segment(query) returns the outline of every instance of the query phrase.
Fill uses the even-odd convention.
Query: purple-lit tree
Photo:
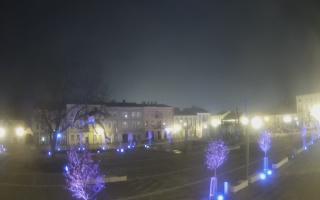
[[[65,171],[64,173],[68,190],[72,193],[72,196],[78,199],[87,200],[95,199],[95,198],[100,191],[104,189],[105,186],[104,181],[104,176],[100,172],[98,164],[93,161],[89,152],[85,151],[81,154],[76,151],[76,149],[71,149],[68,153],[68,163],[65,167]]]
[[[228,147],[225,144],[222,140],[218,140],[216,141],[210,142],[206,151],[206,157],[205,155],[206,160],[205,163],[208,169],[210,170],[214,170],[214,177],[211,177],[210,186],[209,198],[213,198],[215,196],[218,182],[218,180],[216,176],[216,172],[219,167],[224,163],[227,158],[229,151]]]
[[[271,146],[271,134],[267,131],[266,131],[262,133],[258,141],[260,148],[264,153],[264,170],[267,170],[268,168],[268,161],[267,152],[270,150]]]
[[[301,130],[301,136],[303,148],[306,149],[307,147],[306,148],[306,143],[307,129],[303,126]]]
[[[266,157],[268,151],[270,150],[271,146],[271,134],[268,132],[266,131],[262,133],[258,141],[260,148],[265,154]]]

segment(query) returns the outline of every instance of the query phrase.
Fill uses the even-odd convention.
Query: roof
[[[123,102],[110,101],[112,102],[102,103],[88,103],[88,105],[103,105],[109,107],[172,107],[164,104],[159,104],[155,102],[146,102],[140,103],[121,101]],[[76,103],[70,103],[67,105],[73,105]]]
[[[194,106],[193,106],[189,108],[185,108],[181,110],[182,109],[176,108],[175,111],[175,115],[197,115],[199,113],[208,113],[208,111],[202,108]]]

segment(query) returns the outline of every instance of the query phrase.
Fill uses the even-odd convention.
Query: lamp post
[[[258,130],[263,126],[263,122],[261,118],[257,116],[253,117],[251,120],[247,117],[246,116],[242,116],[240,119],[240,121],[244,128],[244,134],[246,137],[246,179],[249,180],[249,173],[250,155],[250,135],[248,130],[247,129],[249,124],[251,124],[252,128],[256,130]]]
[[[246,117],[244,116],[240,118],[240,121],[244,128],[244,133],[246,137],[246,178],[248,181],[249,177],[249,161],[250,157],[249,159],[250,142],[249,134],[247,130],[247,127],[249,123],[249,119]]]

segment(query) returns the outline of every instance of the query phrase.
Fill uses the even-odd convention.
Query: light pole
[[[246,179],[249,180],[249,173],[250,155],[250,135],[248,130],[247,129],[250,122],[252,127],[252,128],[256,130],[260,129],[263,125],[263,122],[261,118],[257,116],[253,117],[251,120],[247,117],[246,116],[242,116],[240,119],[240,121],[244,128],[244,133],[246,136]]]
[[[246,178],[248,181],[249,177],[249,158],[250,160],[249,156],[250,146],[250,141],[249,134],[247,130],[247,127],[249,123],[249,119],[246,117],[244,116],[240,118],[240,121],[243,126],[244,130],[244,133],[246,137]]]

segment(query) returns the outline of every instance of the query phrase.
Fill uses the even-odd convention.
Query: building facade
[[[162,140],[166,139],[168,127],[173,126],[173,108],[169,106],[160,104],[142,104],[122,102],[111,102],[113,103],[87,105],[71,104],[66,104],[66,123],[69,127],[64,131],[57,134],[57,146],[59,147],[84,145],[96,148],[111,145],[118,145],[130,143],[143,143],[151,136],[150,140]],[[37,132],[40,144],[48,144],[48,130],[42,120],[39,118],[33,126],[38,127]]]
[[[311,93],[313,94],[309,94],[301,95],[296,97],[297,111],[298,117],[301,122],[303,126],[310,128],[315,127],[317,122],[315,118],[311,115],[311,109],[315,106],[319,106],[320,104],[320,93]]]
[[[192,107],[193,108],[188,108],[181,111],[177,110],[174,117],[174,126],[176,130],[175,136],[185,140],[192,139],[197,139],[202,138],[208,135],[209,134],[210,118],[211,114],[206,111],[203,109]]]

